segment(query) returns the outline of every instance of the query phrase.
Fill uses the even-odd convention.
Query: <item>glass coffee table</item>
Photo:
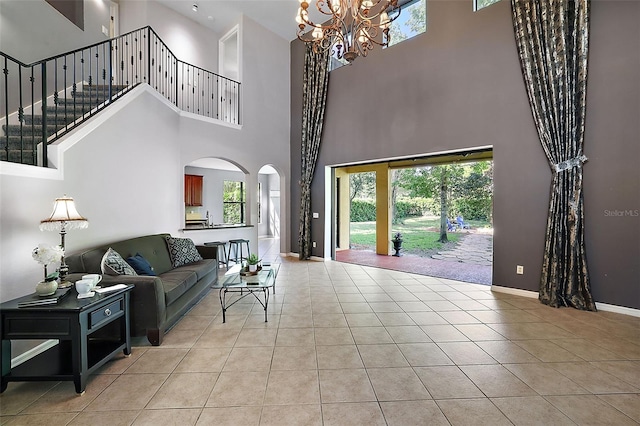
[[[219,294],[223,316],[223,323],[226,323],[226,310],[247,296],[252,295],[257,299],[264,308],[265,318],[265,322],[267,322],[267,312],[270,290],[272,288],[275,295],[275,286],[277,274],[279,270],[280,264],[263,264],[261,269],[254,275],[244,275],[241,271],[241,265],[235,265],[226,272],[224,276],[213,288],[219,289]],[[227,293],[239,293],[240,297],[234,300],[230,303],[227,303]],[[262,292],[264,301],[259,296]]]

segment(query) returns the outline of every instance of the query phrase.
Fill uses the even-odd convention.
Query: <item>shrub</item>
[[[351,202],[350,217],[350,222],[367,222],[376,220],[376,206],[374,201],[368,200],[356,199]]]

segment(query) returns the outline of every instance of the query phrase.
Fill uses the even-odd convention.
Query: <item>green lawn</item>
[[[426,255],[434,253],[445,248],[449,248],[454,245],[463,234],[455,232],[448,232],[447,235],[450,242],[446,245],[437,241],[439,238],[439,227],[440,221],[439,217],[431,216],[418,217],[406,219],[403,224],[392,225],[392,235],[399,231],[403,236],[403,248],[405,252],[409,253]],[[375,249],[376,239],[375,222],[351,222],[350,243],[357,248],[368,248]],[[468,222],[473,228],[490,227],[489,222],[475,221]]]

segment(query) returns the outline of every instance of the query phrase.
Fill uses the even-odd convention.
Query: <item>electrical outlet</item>
[[[319,218],[319,213],[317,212],[313,212],[312,214],[312,218],[316,219]]]
[[[317,245],[315,241],[312,242],[312,247],[315,248],[317,247]]]
[[[517,265],[516,272],[516,273],[520,275],[524,274],[524,267],[521,265]]]

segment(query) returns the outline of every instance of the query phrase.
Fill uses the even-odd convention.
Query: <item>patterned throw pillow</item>
[[[188,238],[177,238],[166,236],[166,240],[171,259],[174,268],[187,264],[199,261],[203,259],[197,250],[192,240]]]
[[[109,275],[132,275],[134,276],[138,274],[135,271],[116,251],[111,248],[109,248],[103,257],[101,263],[101,267],[102,273]]]

